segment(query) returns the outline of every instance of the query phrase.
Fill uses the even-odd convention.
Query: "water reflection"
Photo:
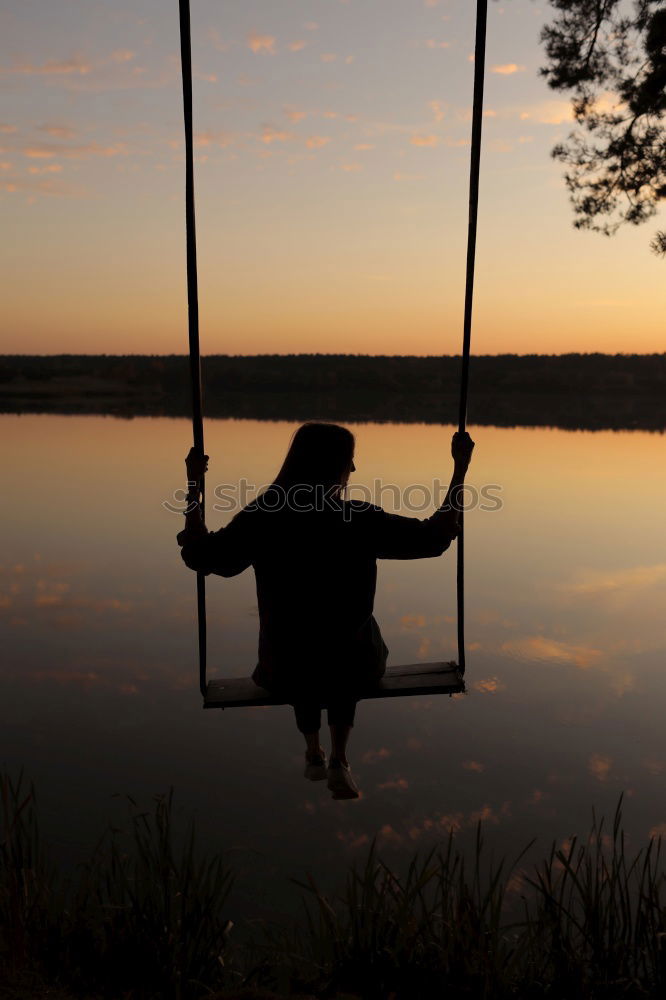
[[[59,851],[72,858],[118,807],[112,793],[127,791],[144,800],[174,784],[183,815],[194,808],[206,843],[231,848],[244,871],[242,906],[257,914],[277,905],[289,875],[328,871],[332,878],[376,836],[387,853],[427,846],[453,828],[465,839],[483,817],[499,850],[513,848],[537,835],[543,844],[588,827],[592,805],[608,815],[625,790],[627,827],[634,839],[666,829],[664,710],[666,699],[663,617],[666,566],[654,537],[666,502],[663,438],[645,433],[582,433],[542,430],[478,428],[472,482],[503,484],[503,509],[467,516],[468,696],[449,699],[435,696],[362,703],[351,751],[365,796],[357,803],[339,804],[301,778],[302,751],[287,708],[202,712],[197,688],[193,579],[181,564],[175,538],[181,520],[160,506],[178,488],[190,431],[185,420],[3,416],[2,461],[22,490],[4,495],[6,534],[0,574],[0,616],[3,656],[0,678],[5,763],[36,779],[45,825]],[[395,663],[455,655],[454,561],[450,553],[440,560],[381,563],[375,610]],[[359,480],[387,476],[403,488],[447,471],[450,427],[371,425],[357,427]],[[257,618],[252,576],[209,584],[210,674],[247,674],[254,664]],[[294,426],[236,421],[209,422],[210,480],[233,482],[244,476],[265,483],[273,474]],[[630,484],[650,482],[636,506]]]

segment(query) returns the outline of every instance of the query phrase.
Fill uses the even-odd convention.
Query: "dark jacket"
[[[324,696],[327,690],[357,692],[383,675],[388,651],[373,615],[377,558],[408,559],[438,556],[450,546],[451,536],[441,515],[425,520],[391,514],[376,506],[357,501],[339,501],[308,511],[300,496],[300,510],[276,503],[279,493],[270,490],[239,512],[225,529],[186,537],[181,556],[190,569],[232,578],[252,565],[255,573],[260,624],[258,663],[252,678],[261,686],[288,696],[287,700]]]

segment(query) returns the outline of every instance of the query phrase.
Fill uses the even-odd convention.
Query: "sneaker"
[[[328,788],[332,793],[333,800],[352,799],[359,798],[360,792],[352,776],[350,766],[333,759],[330,763],[327,772]]]
[[[326,755],[322,753],[311,757],[306,752],[306,763],[304,773],[305,778],[312,781],[318,781],[326,779],[327,775],[327,766]]]

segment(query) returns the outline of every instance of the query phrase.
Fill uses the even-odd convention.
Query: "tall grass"
[[[414,1000],[440,996],[480,998],[531,997],[576,998],[666,997],[666,894],[660,840],[654,840],[631,856],[621,828],[621,799],[608,837],[602,821],[595,820],[585,841],[572,840],[566,851],[553,847],[545,860],[530,870],[520,867],[531,844],[511,864],[486,862],[480,826],[470,861],[456,849],[453,838],[421,860],[413,858],[402,878],[383,862],[373,845],[363,866],[350,871],[344,892],[337,898],[326,897],[312,880],[302,886],[309,894],[304,923],[273,934],[254,975],[261,984],[285,984],[327,997],[342,993],[367,998],[406,997]]]
[[[197,851],[192,827],[178,848],[173,826],[171,796],[156,799],[152,811],[142,814],[131,801],[127,833],[107,832],[75,877],[66,881],[50,867],[39,844],[33,790],[5,775],[0,778],[3,826],[0,847],[0,945],[6,978],[63,987],[80,996],[147,998],[241,997],[269,990],[272,996],[356,997],[370,1000],[472,997],[487,1000],[510,998],[629,998],[666,996],[666,910],[661,845],[656,839],[632,854],[622,831],[621,800],[609,831],[595,818],[589,836],[552,851],[536,866],[526,863],[527,848],[510,863],[489,861],[480,826],[474,848],[467,856],[458,850],[453,837],[424,857],[413,857],[403,872],[392,871],[372,845],[363,864],[350,870],[340,895],[326,896],[312,878],[302,884],[304,915],[289,926],[253,925],[249,942],[229,950],[227,912],[232,876],[219,855],[205,860]]]
[[[339,900],[330,900],[319,891],[313,881],[306,887],[313,897],[306,909],[307,934],[292,937],[292,947],[283,951],[296,956],[295,968],[300,970],[300,983],[304,988],[314,985],[370,998],[394,995],[408,997],[435,997],[445,984],[450,989],[454,986],[473,997],[496,996],[499,985],[517,981],[516,950],[503,922],[506,885],[503,875],[504,863],[483,869],[483,841],[478,828],[472,867],[455,848],[452,835],[443,850],[433,850],[424,859],[412,858],[403,877],[398,876],[378,856],[374,844],[363,866],[349,872],[344,893]],[[299,954],[296,943],[299,938],[307,945]]]
[[[609,996],[641,987],[652,989],[655,995],[666,997],[666,909],[664,903],[664,876],[661,857],[661,839],[651,839],[646,847],[630,856],[621,824],[621,803],[620,799],[609,837],[604,833],[604,820],[595,820],[586,843],[573,838],[567,850],[553,850],[528,881],[536,894],[536,905],[528,920],[525,935],[529,943],[535,968],[541,980],[558,984],[562,989],[589,993],[597,984]]]
[[[43,860],[36,820],[34,792],[3,774],[0,779],[3,814],[3,839],[0,848],[0,938],[5,966],[14,976],[22,972],[38,973],[49,982],[116,997],[131,989],[131,995],[178,999],[202,995],[205,986],[219,986],[224,980],[223,960],[229,923],[224,910],[233,878],[220,857],[201,859],[197,853],[192,825],[179,850],[175,845],[172,816],[172,796],[156,798],[152,812],[140,812],[130,799],[129,835],[122,837],[120,831],[110,829],[95,847],[91,857],[70,880],[59,879]]]
[[[26,787],[22,773],[15,782],[3,773],[0,777],[0,802],[2,809],[2,820],[0,850],[0,929],[5,965],[14,972],[23,968],[36,948],[40,947],[52,923],[57,920],[56,887],[56,873],[49,867],[42,850],[34,808],[34,790],[31,785]]]

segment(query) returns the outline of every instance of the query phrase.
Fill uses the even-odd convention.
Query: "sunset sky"
[[[470,0],[192,0],[202,353],[458,353],[462,317],[474,16]],[[3,233],[3,352],[40,353],[183,353],[187,348],[184,253],[182,112],[176,0],[22,0],[0,14],[0,180]],[[663,351],[665,264],[647,248],[659,220],[610,238],[574,230],[561,166],[550,159],[550,148],[572,128],[568,100],[550,91],[537,73],[544,60],[537,36],[553,10],[537,0],[502,0],[490,8],[474,335],[474,352]]]

